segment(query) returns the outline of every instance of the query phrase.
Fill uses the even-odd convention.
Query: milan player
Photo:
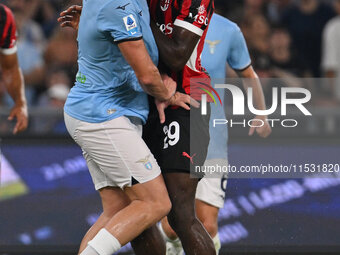
[[[205,255],[216,254],[212,240],[195,214],[195,198],[196,190],[199,180],[198,178],[191,178],[190,173],[191,164],[203,165],[207,155],[209,140],[209,115],[202,116],[199,109],[192,108],[190,112],[177,108],[168,108],[165,112],[165,119],[158,119],[156,108],[151,106],[149,119],[145,127],[143,136],[150,149],[154,154],[161,167],[172,205],[168,218],[169,223],[178,235],[182,243],[186,254]],[[201,57],[208,26],[215,6],[212,0],[149,0],[150,15],[152,20],[151,25],[159,51],[163,70],[177,82],[177,90],[189,94],[196,100],[200,100],[201,94],[196,91],[190,91],[191,79],[196,78],[201,78],[209,83],[209,77],[201,65]],[[201,138],[189,141],[192,136]],[[189,127],[195,124],[195,128]]]
[[[257,76],[252,67],[250,58],[245,40],[242,33],[237,25],[229,20],[215,13],[211,20],[202,57],[202,63],[213,79],[224,79],[226,76],[226,63],[238,73],[240,77],[248,79],[253,82],[244,82],[246,92],[248,86],[252,86],[254,93],[254,101],[257,109],[265,111],[266,107],[263,92]],[[200,220],[214,241],[216,252],[218,254],[221,245],[218,233],[218,213],[220,208],[223,208],[225,196],[227,177],[222,171],[218,176],[211,177],[207,176],[199,182],[196,194],[196,212]],[[210,140],[206,165],[209,166],[215,165],[228,166],[228,150],[227,146],[228,134],[228,129],[224,126],[219,126],[213,127],[212,119],[225,119],[225,115],[220,106],[211,105]],[[180,241],[167,223],[166,218],[162,222],[161,229],[167,243],[167,255],[183,255],[183,249]],[[260,137],[266,138],[271,132],[271,128],[265,116],[256,116],[256,119],[261,119],[264,124],[260,127],[250,129],[249,135],[253,135],[255,130]],[[224,89],[216,89],[223,101],[224,101]]]
[[[12,133],[16,134],[23,131],[27,128],[28,122],[28,116],[27,109],[26,100],[24,92],[24,84],[23,77],[21,71],[19,67],[17,56],[16,37],[16,26],[13,14],[12,13],[9,8],[2,4],[0,4],[0,59],[1,69],[3,77],[4,82],[8,92],[14,101],[14,106],[11,111],[8,120],[16,119],[16,124]]]

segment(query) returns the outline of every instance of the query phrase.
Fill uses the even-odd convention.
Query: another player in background
[[[26,100],[24,90],[24,82],[21,70],[18,63],[16,41],[16,26],[13,14],[12,13],[9,8],[2,4],[0,4],[0,59],[1,69],[3,80],[9,94],[12,98],[14,102],[14,105],[7,120],[12,120],[16,119],[16,124],[12,133],[16,134],[23,131],[27,128],[28,122],[28,117]]]
[[[254,82],[244,82],[245,88],[252,86],[254,93],[254,100],[256,108],[260,110],[266,109],[264,97],[261,85],[256,74],[251,65],[251,61],[245,40],[242,33],[237,25],[229,20],[217,14],[214,14],[209,27],[202,58],[202,64],[207,70],[213,79],[224,79],[226,76],[226,63],[237,72],[240,77],[245,78],[254,79]],[[218,212],[224,205],[227,177],[224,173],[220,173],[220,179],[215,176],[207,176],[200,181],[197,188],[196,197],[196,212],[198,217],[213,239],[217,254],[221,246],[218,234]],[[225,119],[225,114],[218,105],[216,106],[212,104],[211,107],[210,140],[206,165],[210,166],[218,164],[228,166],[228,160],[227,143],[228,137],[228,131],[225,125],[219,125],[213,128],[212,119]],[[183,254],[181,243],[176,234],[170,227],[166,220],[162,220],[161,226],[167,242],[167,255],[176,255]],[[253,135],[255,131],[262,137],[267,137],[271,132],[271,128],[265,116],[256,116],[256,119],[260,119],[264,121],[265,125],[259,128],[251,128],[248,135]],[[223,102],[224,100],[225,90],[221,89],[217,90]]]

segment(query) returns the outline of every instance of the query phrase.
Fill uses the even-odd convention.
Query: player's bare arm
[[[261,84],[259,78],[251,65],[244,70],[238,72],[239,76],[240,76],[247,79],[243,84],[245,88],[246,92],[250,86],[253,88],[253,96],[256,109],[261,110],[266,110],[266,107],[265,100]],[[264,138],[268,137],[271,133],[272,131],[270,126],[267,120],[267,116],[256,116],[255,119],[259,119],[263,121],[264,125],[260,127],[254,128],[256,127],[251,127],[249,131],[249,135],[251,136],[256,132],[259,136]]]
[[[1,54],[0,59],[1,69],[2,69],[5,85],[9,94],[12,98],[14,102],[14,106],[11,110],[8,120],[12,120],[16,119],[16,124],[13,130],[13,135],[23,131],[27,128],[28,122],[28,117],[26,100],[24,92],[24,85],[23,76],[19,67],[16,53],[8,55]]]
[[[161,101],[167,101],[174,95],[175,91],[175,87],[173,86],[168,89],[165,87],[160,74],[157,68],[153,63],[150,57],[144,44],[143,40],[139,40],[135,41],[128,41],[117,44],[120,50],[126,60],[134,70],[136,76],[145,92],[152,96]],[[168,83],[169,86],[173,84]]]
[[[120,43],[119,46],[120,50],[127,61],[134,70],[137,77],[144,91],[155,98],[160,118],[161,123],[164,123],[165,119],[164,110],[170,105],[174,105],[182,107],[187,110],[190,110],[189,104],[199,108],[199,104],[188,95],[177,92],[176,91],[177,84],[171,78],[166,75],[161,76],[157,68],[153,63],[148,53],[142,40],[137,41],[129,41]]]
[[[151,21],[151,26],[159,51],[162,62],[166,64],[171,70],[175,71],[179,71],[183,69],[193,52],[197,44],[200,39],[200,36],[184,28],[174,25],[172,36],[172,38],[168,37],[162,33],[154,21]]]

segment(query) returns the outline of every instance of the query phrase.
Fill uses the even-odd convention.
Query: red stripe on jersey
[[[16,26],[13,14],[12,13],[9,8],[4,5],[0,4],[1,22],[1,28],[0,26],[1,32],[0,30],[1,37],[0,44],[0,48],[5,49],[10,49],[14,47],[15,46],[16,38]]]
[[[209,79],[210,78],[206,70],[202,67],[201,60],[201,55],[204,47],[205,39],[208,29],[206,29],[203,34],[200,41],[199,42],[192,55],[191,58],[194,57],[194,61],[195,66],[190,66],[190,59],[184,68],[182,82],[182,86],[184,90],[187,94],[191,94],[191,95],[194,99],[199,100],[201,99],[202,90],[199,89],[198,91],[190,91],[190,87],[191,87],[195,90],[196,90],[195,87],[191,86],[191,79],[193,79],[200,78],[205,79],[205,83],[207,83],[207,78]],[[210,81],[209,84],[210,86]]]
[[[159,25],[160,30],[169,37],[171,38],[175,20],[177,19],[189,23],[189,25],[184,27],[189,30],[192,25],[204,31],[190,59],[182,71],[176,73],[168,69],[168,73],[172,73],[172,78],[182,87],[178,89],[190,95],[190,81],[193,78],[210,78],[201,64],[201,55],[204,47],[204,43],[207,32],[208,25],[211,19],[213,12],[213,0],[149,0],[150,17]],[[196,100],[200,100],[200,95],[202,94],[202,90],[191,93],[191,94]]]
[[[188,17],[190,13],[190,8],[192,4],[192,0],[186,0],[188,1],[183,1],[182,4],[181,8],[180,13],[181,16]]]
[[[166,25],[172,23],[172,18],[173,18],[172,14],[173,12],[173,8],[170,8],[170,6],[171,0],[170,0],[168,10],[163,13],[164,17],[164,20],[168,22],[164,24]],[[165,29],[165,30],[169,37],[172,38],[172,32],[171,30],[171,34],[170,31],[166,31],[169,30],[167,26]],[[164,0],[165,2],[168,0]]]

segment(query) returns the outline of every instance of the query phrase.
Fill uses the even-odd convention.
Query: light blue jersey
[[[212,79],[225,79],[226,75],[226,63],[235,70],[242,70],[248,67],[251,63],[250,57],[244,37],[238,26],[229,20],[219,15],[215,14],[212,17],[205,42],[205,46],[202,55],[202,66],[206,68]],[[225,114],[220,105],[215,105],[211,104],[210,135],[210,141],[207,159],[227,159],[227,149],[228,131],[226,125],[219,125],[213,128],[213,119],[226,119]],[[224,101],[224,89],[217,89],[223,103]]]
[[[123,57],[118,47],[118,43],[129,40],[136,40],[143,38],[147,49],[155,65],[157,65],[158,59],[158,51],[150,26],[150,21],[149,12],[146,0],[84,0],[82,14],[80,20],[78,35],[78,62],[79,68],[76,79],[75,85],[71,90],[64,108],[65,112],[71,116],[82,121],[93,123],[99,123],[123,116],[130,116],[139,117],[144,123],[148,115],[148,105],[147,96],[142,89],[133,70]]]

